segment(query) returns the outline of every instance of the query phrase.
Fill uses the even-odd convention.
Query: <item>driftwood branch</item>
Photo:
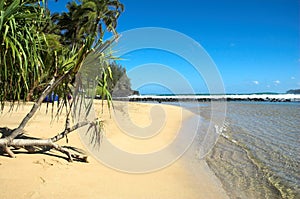
[[[9,146],[5,146],[6,139],[0,139],[0,146],[2,146],[5,152],[11,157],[15,157],[14,153],[13,153],[9,147],[22,148],[28,149],[27,148],[28,146],[30,150],[34,147],[40,147],[44,149],[47,148],[48,150],[53,149],[65,154],[68,156],[68,161],[72,162],[74,158],[80,161],[87,162],[87,158],[88,156],[86,154],[80,153],[77,151],[70,150],[70,147],[66,147],[58,145],[58,144],[51,141],[51,139],[40,139],[42,140],[34,139],[16,139],[12,140]],[[29,152],[33,152],[32,150]]]
[[[72,151],[67,147],[63,147],[55,143],[49,139],[13,139],[10,143],[10,147],[22,148],[31,147],[48,147],[48,149],[54,149],[61,152],[62,153],[66,154],[68,156],[68,160],[71,162],[72,162],[74,157],[75,158],[78,160],[82,161],[87,162],[87,155],[73,151]],[[10,150],[8,146],[4,147],[3,147],[6,153],[8,153],[9,156],[14,157],[14,153]],[[6,141],[4,140],[6,139],[0,139],[0,146],[5,146]]]
[[[68,156],[68,159],[71,163],[73,160],[73,158],[80,161],[87,162],[87,155],[82,153],[79,153],[78,150],[74,151],[69,149],[73,147],[63,147],[57,144],[56,142],[62,139],[68,134],[84,126],[91,124],[93,124],[93,122],[84,121],[78,123],[70,128],[66,128],[64,131],[53,137],[48,139],[25,138],[16,138],[12,140],[7,139],[7,137],[3,138],[0,139],[0,147],[4,149],[2,150],[14,159],[15,155],[10,148],[10,147],[19,148],[24,148],[30,152],[34,152],[35,151],[33,147],[38,147],[47,148],[48,150],[53,149],[65,154]]]

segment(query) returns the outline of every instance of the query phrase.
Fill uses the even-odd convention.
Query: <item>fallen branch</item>
[[[78,152],[78,150],[69,150],[73,148],[71,147],[63,147],[55,143],[56,142],[64,138],[68,134],[77,129],[87,125],[89,124],[93,125],[93,122],[84,121],[78,123],[70,128],[66,128],[64,131],[53,137],[48,139],[25,138],[16,138],[12,140],[7,139],[9,136],[0,139],[0,147],[4,149],[2,150],[10,156],[10,157],[14,158],[16,157],[12,150],[11,151],[10,147],[19,148],[24,148],[30,152],[35,152],[34,146],[35,147],[40,147],[44,149],[47,148],[47,150],[54,149],[63,153],[67,155],[68,157],[68,161],[72,162],[74,158],[80,161],[87,162],[87,155],[82,153],[83,152]]]
[[[13,153],[9,147],[21,148],[32,147],[39,147],[51,149],[54,149],[61,152],[62,153],[66,154],[68,157],[68,161],[72,162],[74,158],[80,161],[87,162],[87,155],[72,151],[69,148],[61,146],[56,143],[55,143],[50,139],[14,139],[10,142],[9,146],[6,145],[6,141],[7,142],[5,138],[1,139],[0,140],[0,145],[4,150],[10,157],[15,157],[14,153]]]

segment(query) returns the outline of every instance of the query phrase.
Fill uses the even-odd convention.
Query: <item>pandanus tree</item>
[[[67,4],[68,11],[51,15],[46,6],[48,2],[33,0],[0,0],[0,93],[1,111],[5,105],[12,106],[22,101],[31,100],[35,101],[30,111],[16,129],[7,129],[0,139],[0,148],[11,157],[15,157],[11,147],[22,147],[32,152],[41,149],[46,150],[55,149],[67,155],[70,162],[74,159],[87,160],[84,154],[76,153],[68,148],[59,146],[56,142],[82,126],[89,125],[95,127],[95,136],[99,138],[98,134],[100,130],[99,120],[89,121],[84,118],[70,127],[70,118],[74,101],[90,96],[81,92],[85,89],[82,85],[90,80],[80,78],[82,74],[89,73],[96,73],[82,68],[86,65],[92,65],[97,74],[93,76],[94,82],[109,71],[111,55],[106,51],[113,40],[103,41],[104,33],[110,31],[117,37],[115,29],[119,15],[124,9],[122,4],[117,0],[80,0],[78,4],[74,1]],[[48,139],[38,139],[24,136],[24,129],[28,122],[38,110],[46,96],[52,93],[59,95],[59,108],[66,107],[66,127],[63,131]],[[67,100],[71,92],[78,98],[71,103]]]

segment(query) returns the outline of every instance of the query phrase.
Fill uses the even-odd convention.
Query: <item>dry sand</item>
[[[187,162],[191,159],[184,157],[194,153],[190,150],[188,153],[168,167],[153,172],[141,174],[132,174],[115,170],[104,165],[91,156],[89,158],[89,163],[74,162],[70,164],[61,153],[53,152],[45,154],[28,154],[24,152],[16,153],[17,158],[13,159],[4,156],[0,156],[0,198],[70,198],[74,199],[79,198],[128,199],[153,198],[174,199],[178,198],[183,199],[198,199],[203,198],[207,199],[228,198],[222,188],[220,183],[210,170],[204,161]],[[157,121],[163,121],[159,133],[145,139],[136,139],[125,134],[115,118],[117,113],[112,112],[111,116],[106,112],[101,116],[105,122],[105,136],[110,142],[126,151],[133,153],[147,153],[162,149],[165,146],[173,141],[176,137],[177,130],[181,124],[182,121],[193,113],[182,114],[182,109],[178,107],[165,105],[159,105],[160,109],[163,109],[164,114],[161,114],[160,110],[156,113],[151,111],[152,105],[147,104],[129,103],[128,108],[129,112],[122,116],[118,115],[119,118],[127,114],[137,126],[142,127],[147,126],[153,122],[153,117]],[[45,114],[45,104],[36,116],[32,119],[26,128],[26,132],[32,136],[44,137],[45,138],[50,137],[63,130],[65,121],[61,119],[50,124],[51,118],[51,114]],[[20,107],[17,111],[8,113],[4,112],[0,117],[0,127],[6,127],[13,128],[17,126],[20,121],[30,109],[32,105],[28,104]],[[74,132],[69,137],[69,144],[79,148],[85,149],[78,133]],[[100,103],[96,102],[96,109],[97,115],[101,113]],[[121,110],[123,106],[118,106],[118,101],[115,108]],[[66,145],[64,138],[59,144]],[[129,130],[134,127],[128,127]]]

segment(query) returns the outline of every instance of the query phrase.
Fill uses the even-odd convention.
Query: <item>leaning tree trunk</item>
[[[54,76],[45,88],[39,98],[37,99],[29,113],[26,115],[17,128],[11,130],[9,135],[3,138],[0,138],[0,148],[11,157],[15,157],[15,155],[10,148],[15,147],[19,148],[19,147],[27,149],[29,151],[34,151],[34,147],[37,147],[49,150],[54,149],[63,153],[67,155],[70,162],[75,158],[82,161],[87,161],[87,157],[84,153],[79,153],[70,149],[72,147],[65,147],[59,146],[56,142],[61,139],[65,137],[70,133],[79,128],[87,125],[91,125],[89,129],[92,127],[96,127],[100,124],[97,120],[93,121],[88,121],[85,119],[84,121],[80,121],[74,126],[70,127],[69,122],[69,115],[71,110],[71,106],[67,115],[65,129],[64,131],[54,137],[47,139],[25,138],[23,137],[24,128],[40,107],[44,99],[48,95],[67,78],[71,75],[77,75],[82,66],[83,62],[89,53],[94,51],[87,50],[83,45],[79,51],[83,51],[83,53],[79,53],[79,58],[78,56],[77,62],[73,68],[57,77],[55,74]],[[97,54],[102,52],[109,47],[111,43],[115,41],[118,37],[107,41],[100,45],[96,50]]]
[[[50,94],[64,79],[68,77],[69,73],[65,73],[65,74],[57,78],[53,77],[46,87],[43,92],[35,103],[30,111],[24,118],[16,129],[11,130],[10,135],[0,139],[0,146],[4,151],[6,153],[11,157],[15,157],[15,155],[10,148],[11,147],[24,148],[31,152],[33,152],[34,147],[41,147],[48,150],[54,149],[63,153],[67,155],[69,161],[73,161],[73,157],[81,161],[87,161],[87,156],[71,150],[65,147],[59,146],[56,142],[63,138],[73,131],[83,126],[90,125],[94,125],[94,123],[86,121],[80,122],[72,127],[69,127],[69,124],[67,124],[69,121],[67,117],[66,123],[66,127],[64,131],[54,137],[47,139],[38,139],[22,138],[23,132],[25,127],[28,122],[34,115],[37,111],[41,105],[46,96]]]

